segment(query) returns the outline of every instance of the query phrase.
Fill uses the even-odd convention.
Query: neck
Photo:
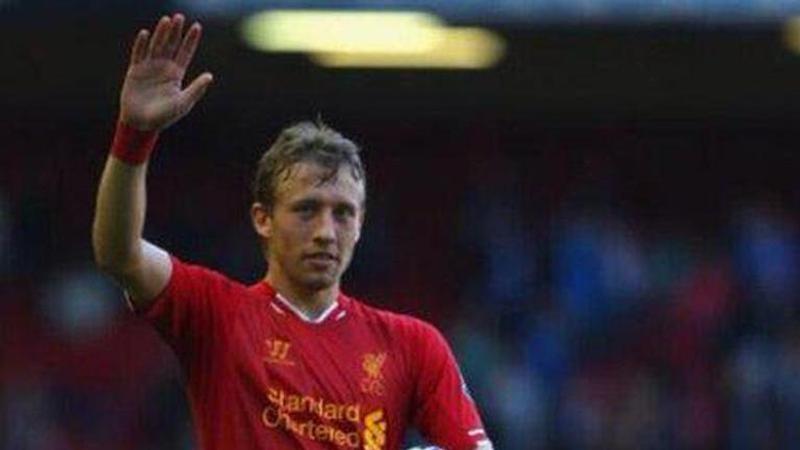
[[[337,283],[330,287],[323,289],[310,289],[303,286],[299,286],[277,271],[270,268],[264,280],[271,285],[285,300],[289,302],[306,316],[312,318],[319,317],[337,298],[339,294],[339,284]]]

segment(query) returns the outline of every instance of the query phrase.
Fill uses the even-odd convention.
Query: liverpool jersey
[[[184,371],[189,402],[201,450],[346,449],[399,450],[407,427],[414,426],[432,443],[448,450],[471,450],[491,447],[448,344],[435,328],[421,320],[376,309],[342,294],[317,320],[308,320],[264,281],[247,287],[205,267],[187,264],[173,257],[171,279],[147,310],[140,312],[158,331],[174,351]]]

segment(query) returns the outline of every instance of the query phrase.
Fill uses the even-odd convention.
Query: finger
[[[173,58],[178,47],[181,41],[181,37],[183,34],[184,16],[180,14],[175,14],[171,21],[171,27],[169,35],[165,45],[165,52],[164,56],[168,58]]]
[[[193,107],[196,102],[200,100],[213,80],[213,76],[210,72],[205,72],[193,80],[181,93],[181,102],[185,111],[187,111]]]
[[[189,29],[185,36],[176,56],[176,63],[183,68],[186,69],[190,63],[198,45],[202,31],[202,27],[199,23],[195,22]]]
[[[131,58],[130,65],[136,64],[144,60],[147,54],[147,46],[149,34],[149,30],[143,29],[138,32],[136,37],[132,49],[131,54]]]
[[[163,50],[164,44],[169,34],[170,24],[171,23],[169,17],[163,16],[158,23],[151,39],[148,51],[148,55],[152,58],[159,58],[163,56]]]

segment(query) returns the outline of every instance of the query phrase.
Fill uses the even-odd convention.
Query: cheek
[[[292,250],[296,253],[301,252],[306,243],[310,240],[309,233],[306,233],[304,228],[298,227],[287,233],[287,242]]]
[[[349,248],[354,246],[358,238],[358,227],[346,226],[340,230],[339,239],[340,243],[344,246]]]
[[[283,223],[281,224],[280,228],[276,229],[274,235],[274,240],[278,242],[284,253],[300,251],[300,247],[304,241],[304,237],[307,233],[306,228],[303,223],[296,221]]]

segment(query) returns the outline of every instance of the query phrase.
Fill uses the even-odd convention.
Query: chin
[[[302,282],[303,286],[307,289],[316,291],[328,289],[332,287],[336,284],[337,279],[335,277],[322,275],[311,276],[303,277]]]

